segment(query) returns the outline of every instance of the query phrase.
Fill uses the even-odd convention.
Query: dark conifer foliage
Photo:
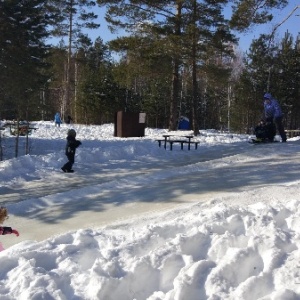
[[[45,43],[45,38],[49,35],[47,27],[52,17],[48,12],[45,0],[29,0],[27,1],[7,0],[0,2],[0,76],[1,83],[0,98],[2,108],[1,112],[3,117],[12,118],[26,118],[33,106],[36,106],[36,93],[43,83],[43,70],[46,66],[45,59],[48,51],[48,47]]]
[[[82,35],[82,31],[84,28],[89,29],[97,29],[100,25],[94,21],[99,17],[92,11],[96,7],[96,2],[91,0],[50,0],[52,7],[53,12],[55,12],[57,16],[56,22],[52,24],[51,35],[58,37],[62,37],[69,36],[72,40],[74,42]]]
[[[280,102],[284,115],[284,121],[286,129],[296,129],[300,127],[300,108],[298,100],[300,96],[300,52],[298,47],[298,43],[288,32],[281,40],[270,43],[270,36],[266,35],[261,35],[258,39],[253,41],[248,53],[245,58],[245,67],[241,76],[235,86],[235,107],[236,115],[234,123],[236,129],[243,127],[249,133],[251,133],[251,129],[259,120],[262,116],[263,102],[262,97],[265,92],[269,92]]]
[[[177,126],[177,121],[181,113],[188,114],[193,121],[194,133],[198,132],[197,121],[200,116],[199,106],[201,99],[199,87],[197,85],[197,78],[198,66],[203,63],[203,53],[212,47],[225,49],[225,43],[234,42],[234,38],[229,31],[228,23],[224,18],[221,12],[225,4],[229,1],[199,1],[193,0],[181,1],[177,0],[155,1],[114,1],[98,0],[99,5],[106,5],[107,9],[106,19],[111,25],[112,29],[120,27],[125,29],[132,33],[132,36],[139,39],[149,37],[152,42],[151,48],[156,44],[156,56],[167,56],[171,62],[172,67],[168,76],[171,78],[170,95],[166,97],[169,99],[169,111],[166,117],[169,119],[169,129],[174,130]],[[184,97],[193,104],[187,106],[193,108],[185,111],[181,111],[182,105],[182,93],[181,89],[182,83],[183,69],[185,64],[193,64],[193,77],[191,85],[193,92],[191,90],[192,96]],[[131,58],[137,49],[127,48],[130,52]],[[125,45],[119,47],[123,50]],[[150,52],[153,56],[154,51]]]
[[[251,26],[257,24],[263,24],[272,21],[273,17],[273,13],[272,9],[279,9],[283,8],[288,4],[288,0],[251,0],[253,1],[245,0],[233,0],[233,15],[231,21],[231,26],[239,31],[243,31],[247,29]]]
[[[76,64],[79,71],[76,84],[77,88],[77,95],[75,104],[76,110],[76,115],[79,122],[89,124],[101,124],[114,121],[113,117],[115,112],[123,108],[119,103],[119,88],[113,77],[113,66],[108,48],[103,42],[101,38],[97,38],[93,45],[85,49],[81,48],[79,50],[76,54],[77,59]]]

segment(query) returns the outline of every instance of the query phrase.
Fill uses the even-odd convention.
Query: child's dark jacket
[[[76,140],[76,138],[72,136],[67,136],[67,141],[65,154],[68,156],[74,156],[76,151],[76,147],[77,149],[81,144],[82,143],[78,140]]]
[[[276,128],[275,124],[271,122],[266,122],[268,123],[262,123],[255,128],[255,132],[254,132],[257,138],[263,139],[267,139],[273,141],[276,134]]]

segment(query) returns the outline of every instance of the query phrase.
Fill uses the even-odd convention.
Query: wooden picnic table
[[[170,145],[170,150],[172,150],[173,146],[174,143],[178,143],[181,144],[181,150],[183,150],[183,144],[188,144],[188,150],[190,150],[190,146],[191,144],[195,144],[195,148],[196,150],[199,143],[198,141],[192,141],[192,140],[194,137],[194,135],[182,135],[168,134],[164,134],[163,137],[163,139],[158,139],[159,147],[161,147],[161,142],[164,142],[164,146],[165,150],[167,147],[167,143],[171,144]],[[174,139],[177,138],[179,139]]]

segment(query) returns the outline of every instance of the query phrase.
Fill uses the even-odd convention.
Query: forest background
[[[149,127],[176,129],[181,115],[190,118],[191,127],[196,134],[202,129],[211,128],[249,134],[262,116],[262,97],[265,92],[270,92],[279,100],[284,112],[284,121],[286,129],[296,129],[300,127],[300,104],[298,100],[300,91],[300,39],[287,31],[281,38],[277,34],[278,24],[267,34],[262,34],[253,40],[247,52],[239,50],[236,33],[247,33],[253,26],[271,23],[274,14],[288,5],[288,1],[282,0],[273,1],[203,0],[117,0],[113,1],[69,0],[8,0],[0,2],[0,118],[11,120],[52,120],[55,113],[59,111],[64,121],[69,114],[75,123],[100,124],[114,122],[116,111],[145,112],[147,117],[146,122]],[[101,24],[95,12],[100,8],[105,8],[105,22],[113,32],[120,30],[125,34],[105,42],[100,36],[92,39],[90,32],[98,32]],[[289,13],[295,14],[298,6]],[[53,46],[53,39],[60,42]]]

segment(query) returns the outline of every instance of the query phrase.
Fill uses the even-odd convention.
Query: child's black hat
[[[73,129],[69,129],[68,132],[68,136],[76,137],[76,131]]]

